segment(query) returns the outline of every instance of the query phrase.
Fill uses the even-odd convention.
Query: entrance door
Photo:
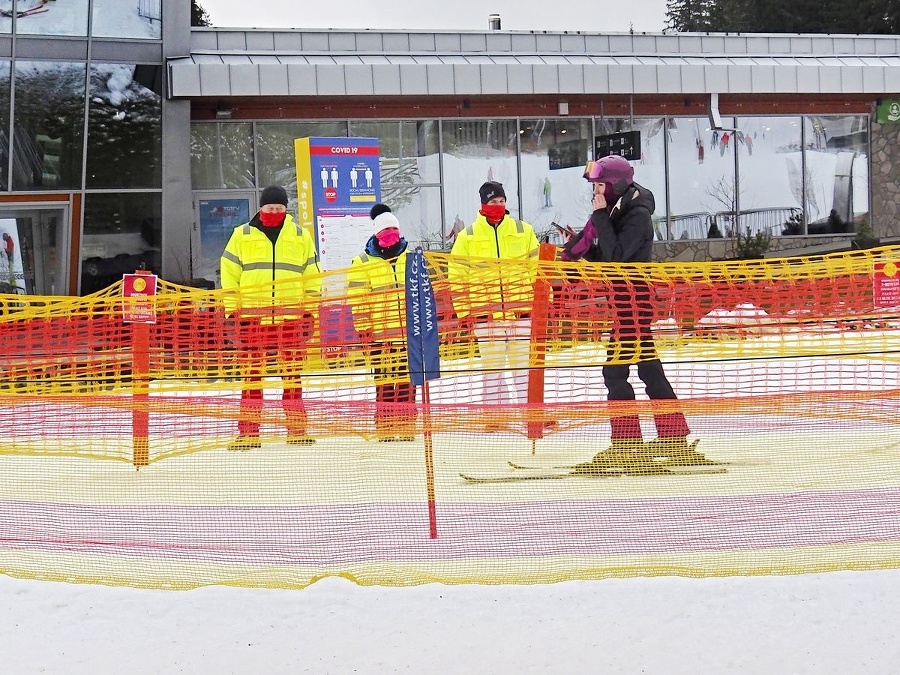
[[[68,295],[68,263],[69,259],[68,210],[67,206],[39,207],[28,205],[3,205],[0,211],[0,292],[43,295]]]

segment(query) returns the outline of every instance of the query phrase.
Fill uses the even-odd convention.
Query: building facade
[[[875,111],[900,97],[900,37],[889,36],[584,34],[579,32],[282,30],[190,28],[187,2],[78,0],[64,3],[18,0],[17,10],[0,20],[0,94],[5,155],[0,160],[0,227],[16,238],[9,283],[23,293],[92,293],[143,265],[176,282],[202,278],[214,283],[223,238],[235,220],[255,212],[258,191],[275,182],[296,194],[293,139],[306,136],[378,138],[381,155],[382,197],[397,213],[409,238],[431,248],[445,248],[458,228],[472,221],[478,206],[478,185],[490,178],[504,183],[511,213],[532,223],[545,239],[558,242],[559,228],[579,228],[589,215],[588,188],[580,176],[584,161],[606,147],[632,156],[637,181],[655,193],[656,258],[704,259],[736,256],[747,237],[767,239],[768,255],[847,248],[859,229],[884,239],[899,237],[900,123]]]
[[[182,150],[180,168],[162,129],[180,121],[176,109],[183,108],[181,123],[188,126],[189,105],[165,100],[164,91],[167,48],[183,55],[189,46],[189,8],[158,0],[137,0],[125,3],[118,0],[8,0],[0,15],[0,228],[13,251],[0,270],[0,291],[34,294],[87,294],[101,289],[138,266],[163,270],[163,225],[179,218],[175,213],[190,204],[189,159]],[[164,196],[167,175],[174,170],[183,173],[183,195],[177,189]],[[177,210],[167,213],[166,202]]]

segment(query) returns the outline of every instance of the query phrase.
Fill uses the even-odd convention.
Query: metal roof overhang
[[[492,38],[517,38],[506,34],[435,34],[460,39],[445,50],[430,42],[428,49],[404,51],[377,50],[399,35],[394,33],[294,31],[286,35],[297,44],[312,44],[320,49],[276,49],[280,32],[212,31],[192,36],[192,54],[167,60],[170,98],[346,96],[350,97],[493,96],[634,94],[650,95],[719,93],[724,94],[870,94],[874,96],[900,92],[900,39],[879,37],[792,36],[788,39],[756,36],[712,36],[726,53],[706,53],[710,36],[694,36],[694,41],[666,41],[674,36],[653,36],[657,52],[638,52],[578,53],[577,46],[593,44],[588,38],[607,38],[607,46],[615,36],[585,36],[571,48],[561,48],[569,34],[557,35],[561,43],[549,42],[547,50],[511,51],[515,41],[499,43],[505,48],[490,50]],[[771,47],[770,52],[742,53],[749,45]],[[482,37],[473,48],[465,49],[466,37]],[[273,49],[250,48],[261,41],[268,47],[270,36]],[[360,49],[363,37],[377,49]],[[799,46],[801,54],[784,53]],[[197,48],[197,43],[215,48]],[[631,46],[645,44],[631,40]]]
[[[171,98],[282,96],[381,96],[587,94],[696,94],[701,93],[782,94],[848,94],[900,92],[900,56],[871,58],[853,57],[761,58],[708,57],[704,59],[663,57],[567,57],[563,63],[519,57],[462,57],[425,59],[410,55],[379,56],[359,55],[350,63],[334,55],[276,56],[254,55],[196,55],[169,59],[169,94]]]

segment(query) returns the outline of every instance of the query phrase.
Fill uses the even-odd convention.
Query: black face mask
[[[379,248],[383,253],[385,258],[392,258],[398,256],[402,251],[405,243],[401,240],[392,246],[387,248],[383,248],[379,246]]]

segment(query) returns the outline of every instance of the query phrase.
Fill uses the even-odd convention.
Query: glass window
[[[112,194],[86,194],[85,199],[84,229],[81,245],[81,285],[80,292],[84,295],[98,291],[121,279],[123,274],[131,273],[140,268],[150,269],[158,274],[160,270],[161,230],[161,194],[116,193]],[[185,270],[190,269],[189,253],[185,253],[183,264]]]
[[[23,35],[87,36],[88,0],[67,0],[63,1],[33,0],[6,0],[0,3],[0,33],[10,33],[12,25],[12,7],[15,7],[16,34]]]
[[[86,69],[85,64],[17,61],[15,68],[15,102],[13,142],[13,165],[12,188],[16,190],[38,190],[52,188],[80,188],[82,171],[84,103]]]
[[[698,239],[723,236],[730,237],[735,235],[734,216],[736,205],[733,129],[711,129],[707,117],[686,118],[668,118],[665,137],[668,144],[669,178],[669,239]],[[725,127],[734,127],[733,118],[722,118]]]
[[[483,120],[451,119],[442,121],[443,175],[445,213],[452,219],[457,213],[466,224],[473,222],[480,207],[479,188],[485,181],[496,181],[503,184],[507,199],[507,208],[516,219],[521,217],[518,195],[518,169],[517,152],[519,128],[517,119]]]
[[[133,188],[161,186],[161,97],[134,79],[136,66],[120,64],[95,64],[90,67],[90,95],[86,186],[96,188],[124,187]]]
[[[127,2],[120,0],[93,0],[93,10],[92,33],[94,37],[161,39],[161,12],[162,0],[134,0]]]
[[[443,227],[441,215],[440,187],[436,186],[431,187],[421,186],[408,186],[404,188],[390,188],[382,186],[382,200],[390,206],[400,223],[401,231],[408,242],[411,250],[420,245],[427,250],[444,250],[448,248],[446,234],[450,230]]]
[[[439,184],[440,178],[438,155],[438,125],[436,121],[365,121],[350,121],[350,136],[375,138],[379,140],[380,168],[382,187],[424,184]]]
[[[564,239],[556,226],[570,226],[578,232],[591,214],[590,187],[582,177],[586,161],[592,157],[591,118],[572,119],[521,119],[519,132],[521,153],[522,196],[522,218],[533,225],[540,240],[563,245]]]
[[[734,147],[738,155],[740,226],[741,233],[765,232],[773,236],[802,233],[802,207],[804,200],[803,193],[801,147],[801,117],[745,117],[736,119],[738,129],[734,133]]]
[[[306,137],[347,137],[347,124],[343,122],[280,122],[278,123],[257,123],[256,130],[257,155],[259,182],[259,186],[279,185],[285,188],[289,195],[296,194],[296,165],[294,149],[294,139]]]
[[[868,220],[869,202],[868,147],[868,120],[866,116],[849,115],[845,116],[814,116],[804,118],[805,148],[808,193],[807,200],[808,209],[807,220],[808,234],[853,232],[861,220]]]
[[[10,94],[10,75],[11,63],[7,60],[0,60],[0,190],[7,190],[9,186],[8,176],[9,168],[9,116]]]
[[[681,132],[676,118],[639,118],[634,120],[632,130],[640,131],[641,145],[640,159],[631,163],[635,170],[635,182],[652,192],[655,200],[655,209],[652,215],[655,239],[659,240],[668,239],[666,219],[667,211],[666,186],[666,164],[665,149],[667,138]]]
[[[255,186],[254,172],[252,124],[248,123],[218,123],[195,123],[191,127],[191,165],[192,185],[194,189],[251,188]]]

